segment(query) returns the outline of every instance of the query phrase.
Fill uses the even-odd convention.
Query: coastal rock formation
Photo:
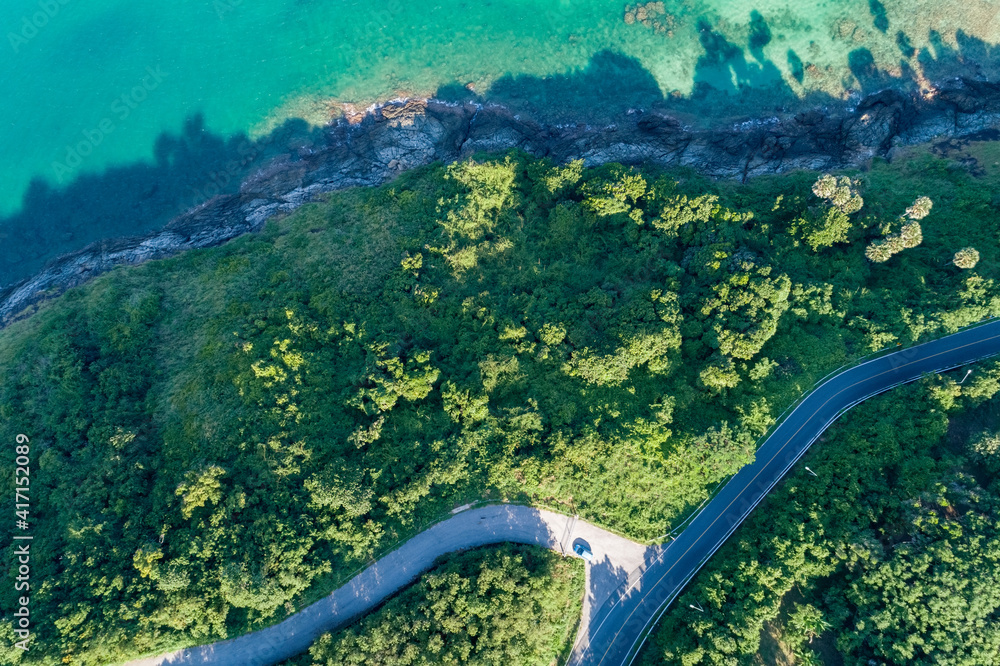
[[[658,0],[633,5],[626,6],[623,19],[626,24],[631,25],[637,22],[649,28],[653,29],[659,34],[664,34],[670,37],[674,37],[674,30],[677,26],[677,19],[675,15],[666,12],[664,3]]]
[[[165,228],[146,236],[114,239],[94,243],[77,252],[62,256],[48,264],[39,274],[5,289],[0,296],[0,321],[5,325],[15,319],[31,314],[36,303],[59,294],[119,265],[132,265],[172,255],[184,250],[217,245],[247,232],[259,230],[270,216],[281,211],[294,209],[297,205],[286,200],[273,199],[256,195],[240,195],[229,197],[218,197],[168,224]]]
[[[242,182],[239,194],[220,195],[175,219],[159,231],[144,236],[103,241],[51,261],[39,274],[0,291],[0,323],[5,324],[32,313],[36,304],[118,265],[135,264],[194,248],[217,245],[242,234],[259,230],[270,216],[290,211],[323,193],[354,186],[381,185],[403,170],[437,161],[451,161],[482,152],[496,152],[516,148],[560,162],[581,159],[589,166],[611,161],[691,167],[711,177],[741,179],[798,169],[831,170],[864,163],[877,155],[892,158],[894,147],[925,142],[937,137],[958,137],[1000,129],[1000,84],[956,78],[943,83],[928,94],[910,94],[888,89],[865,97],[855,106],[838,109],[817,108],[760,119],[734,119],[708,128],[674,112],[666,105],[630,110],[608,125],[546,124],[499,105],[487,103],[448,103],[436,100],[396,100],[328,126],[321,145],[304,146],[277,157]]]

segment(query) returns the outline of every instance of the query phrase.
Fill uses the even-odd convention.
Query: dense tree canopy
[[[843,651],[899,664],[928,663],[970,666],[993,663],[1000,655],[1000,576],[1000,522],[997,499],[970,484],[963,486],[961,477],[948,488],[940,485],[937,492],[925,493],[909,505],[911,526],[908,540],[894,546],[880,561],[864,561],[860,578],[847,589],[847,599],[854,610],[853,628],[841,638]]]
[[[818,174],[801,173],[740,184],[708,182],[692,174],[611,165],[590,169],[511,154],[410,171],[384,187],[340,192],[223,246],[112,272],[68,293],[0,333],[0,439],[26,432],[32,441],[33,612],[37,644],[22,663],[92,664],[229,636],[276,621],[343,580],[343,576],[457,504],[482,497],[554,504],[644,540],[660,536],[752,457],[756,440],[784,408],[821,375],[862,354],[950,331],[1000,312],[995,231],[987,214],[993,189],[964,171],[898,160],[812,190]],[[881,265],[865,260],[866,244],[924,216],[923,242]],[[948,258],[972,243],[982,252],[975,270],[955,271]],[[11,587],[0,592],[0,609],[8,615],[17,604]],[[13,450],[1,472],[12,486]],[[10,522],[0,524],[4,544],[11,544]]]
[[[471,551],[447,557],[446,561],[421,577],[419,581],[385,603],[380,609],[346,629],[324,636],[311,647],[308,654],[288,662],[285,666],[410,666],[435,664],[485,666],[505,664],[548,666],[571,645],[582,602],[584,578],[582,561],[534,547],[507,545],[496,548]]]
[[[648,664],[752,664],[771,622],[781,627],[782,639],[800,664],[840,663],[821,660],[816,638],[825,635],[827,647],[848,664],[993,664],[1000,660],[1000,505],[995,430],[983,431],[962,442],[970,423],[997,423],[1000,415],[1000,363],[993,362],[974,372],[975,384],[958,384],[954,378],[933,377],[857,407],[824,435],[823,445],[808,454],[807,464],[819,475],[814,477],[800,470],[775,490],[697,577],[665,618],[642,662]],[[707,611],[703,614],[690,612],[687,603],[697,602]]]

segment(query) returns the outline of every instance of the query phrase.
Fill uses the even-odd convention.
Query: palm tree
[[[953,264],[962,269],[970,269],[975,267],[979,260],[980,256],[977,250],[971,247],[967,247],[960,250],[954,255]]]

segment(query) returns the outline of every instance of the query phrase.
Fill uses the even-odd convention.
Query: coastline
[[[324,128],[322,144],[278,157],[242,181],[238,194],[219,195],[171,220],[165,227],[145,235],[99,241],[50,261],[39,273],[0,290],[0,327],[31,315],[40,303],[119,265],[132,265],[193,249],[218,245],[243,234],[260,230],[271,216],[291,211],[325,193],[350,187],[381,185],[402,172],[437,161],[450,162],[479,153],[497,153],[516,148],[560,163],[582,158],[588,167],[613,161],[625,164],[650,163],[666,167],[690,167],[711,178],[739,180],[802,169],[831,170],[860,166],[875,157],[893,158],[893,149],[936,139],[975,136],[1000,138],[1000,84],[966,78],[943,80],[926,93],[884,89],[840,108],[823,107],[778,113],[764,119],[728,118],[708,128],[696,126],[664,104],[645,109],[630,109],[607,124],[545,123],[495,103],[449,102],[433,99],[397,99],[367,108],[364,112],[346,116]]]

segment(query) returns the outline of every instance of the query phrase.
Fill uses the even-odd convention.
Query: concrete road
[[[278,663],[303,652],[322,634],[335,629],[371,610],[388,597],[414,580],[440,556],[452,552],[494,543],[513,542],[538,545],[569,555],[575,542],[582,540],[588,543],[594,556],[588,565],[584,608],[578,635],[589,633],[589,622],[594,609],[601,608],[613,591],[635,580],[639,571],[659,553],[658,549],[637,544],[579,519],[548,511],[517,505],[490,505],[465,510],[417,535],[366,569],[333,593],[274,626],[227,641],[128,662],[127,666],[154,666],[208,664],[224,666],[264,666]]]
[[[684,531],[659,554],[632,583],[624,586],[592,618],[587,633],[580,633],[569,663],[575,666],[621,666],[631,663],[649,628],[694,575],[823,431],[845,410],[867,398],[930,372],[953,368],[1000,353],[1000,321],[993,321],[984,325],[872,360],[842,372],[815,389],[787,417],[758,450],[755,461],[738,472],[701,511]],[[837,470],[815,470],[820,473],[835,474]]]

